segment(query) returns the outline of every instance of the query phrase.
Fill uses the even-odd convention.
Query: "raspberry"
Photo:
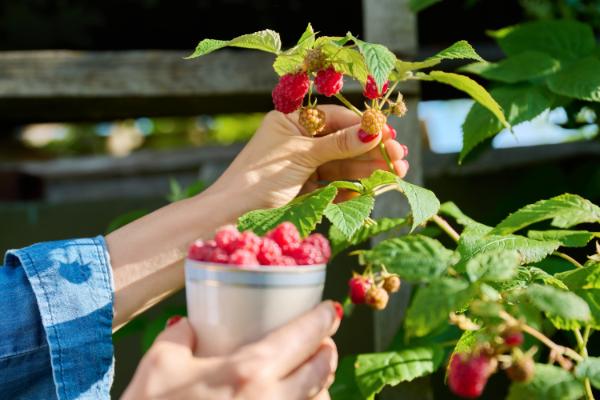
[[[234,249],[242,249],[247,250],[254,254],[254,255],[258,254],[261,244],[262,240],[257,235],[250,231],[245,231],[239,235],[238,239],[233,243]]]
[[[505,344],[510,347],[517,347],[524,343],[524,337],[522,332],[517,328],[508,328],[501,335],[503,339]]]
[[[213,248],[207,260],[205,261],[216,263],[225,264],[229,263],[230,259],[229,258],[229,254],[224,250],[220,248],[217,247]]]
[[[452,392],[460,396],[467,398],[474,398],[479,397],[482,393],[489,377],[495,369],[495,361],[487,355],[483,354],[476,354],[472,355],[464,353],[457,353],[452,358],[450,362],[448,374],[448,383]]]
[[[236,249],[235,245],[240,236],[240,233],[235,226],[231,225],[227,225],[219,229],[215,235],[215,240],[217,247],[224,250],[228,253],[232,253]]]
[[[399,277],[394,275],[389,275],[391,276],[387,276],[384,280],[383,286],[384,290],[388,292],[389,293],[393,293],[399,291],[401,285],[401,281]]]
[[[329,67],[318,71],[314,81],[317,92],[326,96],[329,97],[333,96],[340,92],[343,86],[343,74],[336,71],[333,67]]]
[[[388,89],[389,82],[387,80],[384,84],[382,88],[382,93],[379,93],[376,83],[373,76],[369,75],[363,92],[363,95],[369,99],[377,99],[385,95]]]
[[[307,132],[314,136],[315,134],[320,132],[324,129],[326,121],[326,116],[324,112],[315,107],[304,107],[300,109],[299,118],[299,122],[301,126],[305,128]]]
[[[386,116],[380,111],[372,108],[369,108],[363,113],[361,123],[361,129],[371,135],[377,135],[383,129],[386,124],[387,120]]]
[[[299,265],[312,265],[321,264],[327,262],[321,251],[318,247],[310,243],[302,242],[300,245],[288,251],[288,255],[294,258],[298,266]]]
[[[318,233],[314,233],[309,236],[305,239],[304,238],[304,243],[308,243],[316,247],[320,250],[322,255],[326,262],[328,261],[331,255],[331,250],[329,242],[324,236]]]
[[[398,101],[400,102],[392,103],[390,108],[391,114],[396,116],[398,117],[402,117],[406,114],[407,110],[407,108],[403,100]]]
[[[294,74],[287,74],[282,76],[272,92],[273,102],[276,110],[287,114],[297,110],[302,105],[302,101],[309,88],[310,82],[307,74],[303,72],[301,72]]]
[[[366,294],[371,284],[370,280],[361,276],[357,275],[351,278],[348,283],[350,293],[349,293],[352,303],[357,304],[362,304],[366,302]]]
[[[383,310],[387,305],[389,298],[388,292],[381,288],[375,286],[371,286],[368,290],[365,297],[365,302],[372,308],[378,310]]]
[[[287,256],[282,256],[272,265],[283,266],[293,266],[297,265],[295,260],[293,257]]]
[[[319,47],[308,51],[304,59],[304,66],[306,70],[310,72],[314,71],[318,71],[322,69],[326,61],[326,57]]]
[[[530,381],[533,377],[535,373],[535,363],[533,359],[529,356],[525,355],[517,360],[513,360],[512,365],[506,369],[506,373],[509,378],[513,381],[520,382],[525,382]]]
[[[250,251],[245,249],[238,249],[233,252],[229,257],[228,264],[237,265],[257,265],[259,264],[257,260],[256,255]]]
[[[278,260],[282,257],[282,253],[281,249],[277,243],[271,239],[265,237],[262,241],[259,251],[257,255],[257,259],[261,265],[278,265],[280,261]]]
[[[285,255],[289,250],[298,246],[300,242],[300,236],[298,231],[296,227],[293,223],[289,222],[283,222],[268,233],[267,232],[267,237],[275,241],[281,248]]]
[[[198,261],[207,261],[213,249],[213,248],[201,240],[197,240],[190,245],[188,252],[188,258]]]

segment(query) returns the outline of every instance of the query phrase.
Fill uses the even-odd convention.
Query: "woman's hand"
[[[337,363],[337,353],[335,345],[330,336],[334,334],[339,326],[339,320],[332,302],[328,301],[321,304],[310,312],[268,335],[260,341],[242,348],[233,354],[225,357],[195,358],[192,352],[202,343],[195,343],[193,331],[187,319],[181,319],[161,333],[140,364],[133,379],[122,398],[126,400],[169,399],[186,399],[221,400],[240,399],[281,400],[329,399],[327,388],[332,384]]]

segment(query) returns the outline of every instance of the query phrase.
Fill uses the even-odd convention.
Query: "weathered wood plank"
[[[383,44],[396,53],[402,56],[408,56],[415,55],[417,51],[417,42],[416,15],[409,10],[408,4],[408,0],[363,0],[363,11],[364,33],[367,41]]]

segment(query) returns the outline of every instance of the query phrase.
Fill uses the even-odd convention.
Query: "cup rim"
[[[304,265],[300,266],[272,266],[268,265],[244,266],[229,264],[223,264],[194,260],[186,256],[186,263],[190,266],[212,271],[250,273],[288,273],[286,274],[295,273],[314,273],[325,269],[327,264]]]

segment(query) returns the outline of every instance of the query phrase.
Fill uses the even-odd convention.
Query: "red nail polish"
[[[409,153],[409,150],[407,146],[403,144],[400,145],[402,146],[404,153],[404,157],[407,157]]]
[[[344,315],[344,311],[342,305],[338,302],[333,302],[333,305],[338,318],[338,319],[342,319]]]
[[[367,143],[373,140],[378,136],[377,134],[373,135],[372,135],[361,129],[359,129],[358,134],[359,140],[364,143]]]
[[[396,139],[397,135],[397,133],[395,129],[389,124],[387,124],[387,126],[389,130],[391,139]]]
[[[172,326],[178,322],[182,319],[182,316],[176,315],[169,318],[166,323],[166,327],[168,327]]]

